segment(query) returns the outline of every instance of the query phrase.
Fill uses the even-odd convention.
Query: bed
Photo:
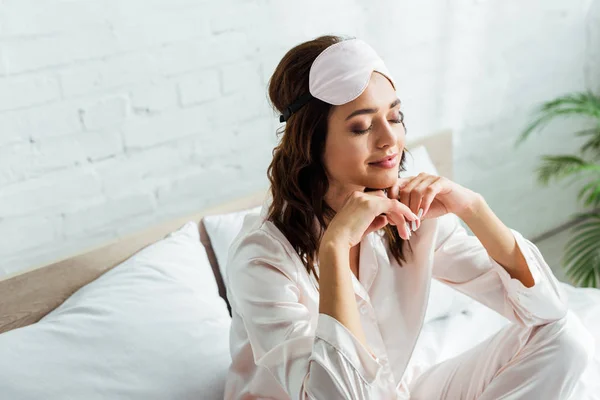
[[[256,210],[264,200],[265,188],[246,197],[186,216],[171,220],[118,240],[47,265],[37,266],[18,274],[0,279],[0,396],[9,392],[9,398],[161,399],[222,398],[224,381],[229,360],[227,336],[229,323],[223,278],[227,247],[248,210]],[[413,359],[432,364],[445,360],[480,342],[509,322],[502,316],[465,297],[449,300],[450,292],[439,291],[436,298],[430,297],[428,312],[436,306],[442,307],[431,313],[419,338]],[[600,399],[600,290],[575,288],[565,283],[571,308],[595,337],[597,346],[593,360],[583,376],[573,399]],[[415,158],[426,158],[440,175],[452,178],[452,132],[444,131],[408,144],[409,149],[415,149]]]

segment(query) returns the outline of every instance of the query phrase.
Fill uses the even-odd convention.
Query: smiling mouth
[[[380,161],[374,162],[369,163],[371,164],[378,164],[390,161],[396,156],[392,156],[392,157],[387,158]]]
[[[388,157],[380,161],[376,162],[369,163],[369,165],[377,167],[390,168],[396,166],[398,158],[398,157],[397,153],[396,155]]]
[[[368,164],[379,164],[387,162],[392,161],[398,156],[397,152],[396,154],[391,155],[385,158],[375,162],[371,162]]]

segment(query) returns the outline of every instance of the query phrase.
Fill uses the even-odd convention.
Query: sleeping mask
[[[296,112],[313,98],[319,99],[326,103],[333,105],[341,105],[349,102],[359,97],[366,88],[374,71],[381,73],[388,78],[395,90],[395,83],[384,63],[374,50],[365,42],[359,39],[348,39],[332,45],[322,51],[312,63],[309,75],[309,92],[300,97],[286,108],[280,118],[280,123],[288,120],[292,114]]]

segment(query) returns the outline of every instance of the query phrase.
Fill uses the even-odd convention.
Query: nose
[[[399,136],[400,132],[392,127],[390,123],[386,120],[385,122],[380,125],[380,129],[378,131],[376,146],[383,149],[392,146],[396,146],[400,140]]]

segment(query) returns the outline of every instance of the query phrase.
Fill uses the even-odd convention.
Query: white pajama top
[[[434,219],[423,220],[420,227],[410,238],[412,252],[405,247],[406,262],[401,268],[387,247],[385,238],[378,231],[367,235],[360,243],[359,280],[350,272],[362,324],[371,354],[346,327],[330,316],[319,312],[319,294],[317,281],[307,271],[294,249],[279,229],[266,218],[266,203],[259,215],[251,214],[246,217],[241,231],[230,248],[226,274],[227,294],[232,310],[230,345],[232,361],[227,380],[225,399],[402,399],[408,397],[405,372],[423,323],[432,278],[441,281],[493,309],[515,323],[525,326],[541,325],[562,318],[567,312],[565,295],[537,247],[515,230],[511,230],[535,280],[534,286],[527,288],[519,280],[511,278],[505,269],[490,257],[478,238],[468,234],[453,213]]]

